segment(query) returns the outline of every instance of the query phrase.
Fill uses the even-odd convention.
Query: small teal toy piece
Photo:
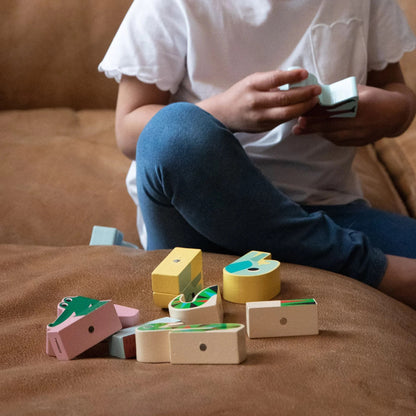
[[[124,328],[119,331],[113,335],[109,339],[109,355],[115,357],[123,359],[135,358],[136,354],[135,332],[137,325],[132,327]]]
[[[91,237],[89,245],[95,246],[96,245],[114,245],[125,246],[133,248],[139,248],[135,245],[130,243],[123,240],[123,233],[118,230],[118,229],[110,227],[98,226],[96,224],[93,228]]]
[[[354,118],[356,115],[358,107],[358,93],[356,81],[356,77],[352,76],[328,85],[322,85],[318,81],[315,75],[310,72],[308,78],[301,82],[293,84],[287,84],[280,87],[280,90],[287,90],[298,87],[313,85],[320,85],[321,87],[322,91],[319,97],[319,105],[317,111],[312,110],[310,114],[325,115],[331,118]],[[292,67],[288,70],[299,69],[299,67]]]

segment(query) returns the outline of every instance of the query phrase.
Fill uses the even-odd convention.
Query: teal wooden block
[[[135,333],[137,326],[122,329],[114,334],[109,338],[109,355],[112,356],[123,359],[134,358],[136,357],[136,350]]]
[[[310,72],[308,78],[301,82],[292,84],[286,84],[280,87],[280,90],[287,90],[298,87],[313,85],[320,85],[322,90],[321,94],[319,96],[319,103],[318,108],[312,110],[310,114],[313,115],[325,115],[331,118],[354,118],[356,115],[358,107],[358,93],[356,81],[356,77],[352,76],[328,85],[320,84],[319,83],[315,75]],[[299,67],[292,67],[288,70],[299,69]]]
[[[108,227],[100,226],[95,225],[93,228],[89,245],[114,245],[125,246],[134,248],[138,248],[136,245],[129,243],[123,240],[123,233],[117,229],[112,227]]]

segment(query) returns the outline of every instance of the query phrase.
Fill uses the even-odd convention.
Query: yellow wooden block
[[[223,269],[223,298],[230,302],[237,303],[241,303],[270,300],[280,293],[280,262],[271,259],[270,253],[255,251],[251,251]]]
[[[202,253],[200,249],[195,249],[175,247],[168,255],[154,270],[152,273],[152,292],[176,294],[181,294],[190,283],[200,275],[202,280]]]
[[[160,307],[163,308],[167,308],[172,299],[174,299],[177,295],[178,294],[163,293],[157,292],[153,292],[153,301],[155,305]]]

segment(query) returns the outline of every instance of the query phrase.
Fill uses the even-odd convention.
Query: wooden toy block
[[[136,346],[135,337],[136,325],[128,328],[124,328],[112,335],[109,339],[109,355],[116,357],[123,359],[134,358],[136,355]]]
[[[185,325],[175,320],[171,322],[152,322],[139,326],[136,330],[136,359],[140,362],[152,363],[169,362],[176,364],[238,364],[246,359],[246,350],[244,325],[238,324],[226,324],[220,323],[197,325]]]
[[[198,324],[219,323],[223,323],[223,310],[220,290],[218,286],[214,285],[202,290],[189,302],[185,302],[185,296],[182,294],[176,297],[170,302],[168,307],[170,316],[179,320],[186,324]]]
[[[116,228],[100,226],[95,225],[93,228],[89,245],[93,246],[94,245],[116,245],[125,246],[133,248],[139,248],[135,245],[130,243],[123,240],[123,233]]]
[[[170,349],[170,360],[172,364],[239,364],[246,359],[246,340],[245,336],[244,325],[236,324],[219,323],[217,324],[192,325],[176,328],[169,333]]]
[[[287,84],[280,87],[281,90],[286,90],[297,87],[312,85],[320,85],[322,90],[321,94],[319,96],[319,103],[316,109],[314,109],[308,114],[313,115],[320,115],[332,118],[352,118],[356,116],[358,105],[358,91],[355,77],[349,77],[328,85],[321,85],[314,74],[310,73],[307,79],[299,83],[291,84]],[[288,69],[295,69],[299,67],[292,67]]]
[[[139,324],[139,310],[137,309],[124,306],[116,304],[113,305],[119,318],[123,329],[129,327]],[[75,298],[70,296],[63,299],[57,306],[57,318],[65,310],[66,304],[65,299],[71,299]]]
[[[172,328],[179,325],[183,325],[183,323],[173,318],[164,318],[148,322],[136,328],[136,358],[138,362],[152,363],[169,362],[170,360],[169,332]]]
[[[223,296],[225,300],[235,303],[244,303],[254,301],[262,301],[271,299],[280,293],[280,262],[271,259],[270,253],[255,251],[251,251],[230,264],[223,269]]]
[[[258,338],[307,335],[315,335],[319,333],[318,324],[317,302],[313,299],[301,299],[299,300],[283,300],[256,302],[248,302],[246,305],[246,313],[247,333],[250,338]]]
[[[139,323],[139,319],[140,313],[138,309],[133,308],[120,305],[116,304],[114,304],[115,309],[118,316],[120,320],[122,327],[125,328],[131,327],[138,324]]]
[[[200,249],[195,249],[175,247],[168,255],[152,272],[152,281],[153,299],[155,304],[163,308],[167,308],[170,301],[179,294],[184,294],[186,301],[190,301],[203,287],[202,258],[202,253]]]
[[[60,305],[64,309],[54,322],[47,325],[47,354],[54,355],[60,360],[70,360],[103,340],[116,332],[122,328],[121,323],[118,317],[114,306],[111,301],[101,301],[79,296],[64,298]]]

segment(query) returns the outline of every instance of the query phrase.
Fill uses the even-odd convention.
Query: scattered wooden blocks
[[[358,91],[355,77],[349,77],[329,85],[320,85],[316,77],[316,76],[310,73],[307,79],[299,83],[291,84],[287,84],[280,87],[280,90],[286,90],[297,87],[312,85],[319,85],[321,86],[322,91],[319,97],[319,105],[309,113],[312,115],[320,115],[332,118],[354,118],[356,115],[358,107]],[[299,67],[292,67],[288,69],[295,69]]]
[[[280,337],[287,336],[315,335],[319,333],[317,303],[314,299],[302,299],[298,300],[283,300],[256,302],[248,302],[246,305],[246,315],[247,333],[250,338]]]
[[[91,237],[89,245],[116,245],[125,246],[138,249],[136,245],[130,243],[123,240],[123,233],[118,230],[118,229],[110,227],[98,226],[95,225],[93,228]]]
[[[270,253],[255,251],[251,251],[223,269],[223,296],[225,300],[235,303],[244,303],[254,301],[262,301],[271,299],[280,293],[280,262],[271,259]]]
[[[122,328],[121,322],[117,315],[115,308],[111,301],[100,301],[84,297],[79,296],[66,298],[59,304],[63,311],[54,322],[47,325],[47,336],[46,347],[48,355],[54,355],[60,360],[70,360],[103,340],[116,332]]]
[[[168,324],[159,323],[153,324],[149,323],[136,328],[136,359],[141,362],[170,362],[174,364],[238,364],[246,359],[246,349],[244,329],[244,325],[219,323],[195,325],[178,325],[178,323]]]
[[[183,294],[187,302],[192,300],[195,295],[202,290],[203,286],[202,259],[202,253],[200,249],[195,249],[175,247],[168,255],[152,272],[152,281],[153,299],[155,304],[163,308],[167,308],[170,301],[178,295]]]

